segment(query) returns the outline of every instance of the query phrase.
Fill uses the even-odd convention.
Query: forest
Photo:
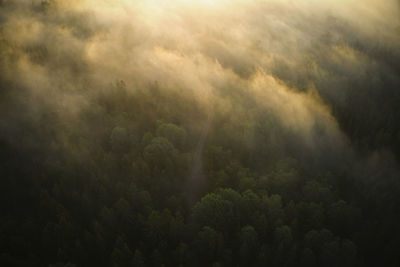
[[[303,267],[400,266],[400,2],[396,0],[325,0],[197,0],[0,0],[0,266],[61,267],[96,266],[124,267],[155,266],[298,266]]]

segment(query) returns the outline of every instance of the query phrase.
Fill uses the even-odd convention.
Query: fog
[[[383,87],[382,76],[397,84],[400,53],[400,12],[398,1],[272,1],[267,0],[165,1],[150,0],[136,1],[106,1],[74,0],[18,1],[2,0],[0,18],[1,23],[0,60],[2,86],[4,93],[2,107],[2,138],[12,140],[26,123],[36,125],[44,111],[56,114],[58,123],[49,126],[60,137],[65,127],[73,127],[82,110],[91,109],[93,97],[107,90],[117,81],[123,81],[129,93],[148,88],[155,84],[163,90],[184,95],[197,103],[209,119],[192,123],[211,124],[214,116],[228,116],[232,128],[244,121],[253,122],[256,114],[245,100],[277,118],[279,124],[299,143],[318,158],[327,152],[338,157],[351,154],[350,142],[332,112],[332,104],[339,107],[348,105],[348,95],[364,90],[364,86],[373,84],[376,91]],[[215,132],[224,125],[211,125]]]
[[[356,266],[399,266],[400,164],[400,0],[12,0],[0,0],[0,210],[0,266],[172,266]]]

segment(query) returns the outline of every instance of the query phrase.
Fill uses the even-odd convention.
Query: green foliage
[[[130,143],[129,142],[129,138],[128,133],[126,129],[121,127],[116,127],[112,130],[111,134],[110,139],[112,150],[115,152],[120,152],[127,151],[129,148]]]
[[[212,227],[220,231],[225,231],[228,225],[231,225],[234,220],[234,204],[230,201],[223,198],[220,194],[211,193],[202,198],[193,208],[193,218],[199,225],[203,225]]]
[[[258,255],[258,249],[259,245],[258,240],[258,234],[254,228],[254,227],[248,225],[248,226],[243,227],[240,231],[239,236],[239,242],[237,243],[241,244],[239,250],[240,262],[242,266],[247,265],[253,265]]]
[[[195,240],[195,245],[199,261],[205,264],[209,264],[215,261],[220,258],[223,251],[224,244],[223,243],[223,235],[212,228],[205,225],[198,234]]]
[[[217,113],[210,124],[216,124],[201,143],[203,129],[199,126],[207,114],[196,108],[196,103],[182,95],[170,95],[159,85],[143,89],[132,90],[123,82],[119,82],[100,96],[96,96],[87,110],[83,110],[79,123],[63,125],[57,116],[49,114],[42,117],[41,127],[23,128],[30,133],[18,142],[0,140],[1,205],[3,211],[0,221],[0,266],[188,266],[377,266],[377,259],[385,258],[385,266],[396,266],[398,235],[396,226],[399,205],[397,176],[392,174],[392,169],[368,166],[383,166],[384,160],[374,159],[358,168],[366,169],[362,180],[353,174],[359,166],[348,167],[346,160],[325,164],[306,154],[311,152],[295,142],[271,114],[258,106],[250,105],[249,111],[239,115],[239,119]],[[378,139],[385,144],[390,137],[385,129]],[[58,123],[62,133],[52,132],[52,126]],[[196,188],[193,194],[187,189],[192,186]],[[367,176],[370,169],[374,171],[372,176]]]
[[[181,148],[184,146],[186,138],[186,130],[174,124],[170,123],[161,123],[158,127],[156,132],[158,136],[163,137],[167,139],[175,146],[179,148]]]
[[[130,266],[133,260],[133,255],[131,251],[127,245],[122,239],[121,237],[118,237],[112,253],[111,256],[111,266],[115,267]]]
[[[143,258],[143,256],[140,250],[136,249],[134,255],[132,262],[132,266],[135,267],[144,267],[145,265]]]

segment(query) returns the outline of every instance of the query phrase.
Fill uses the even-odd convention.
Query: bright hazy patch
[[[357,43],[383,46],[397,54],[400,46],[399,1],[347,0],[308,1],[230,0],[176,0],[172,1],[150,0],[127,0],[21,1],[2,0],[1,16],[1,71],[3,78],[30,92],[31,97],[27,104],[38,107],[44,102],[52,102],[56,111],[67,116],[78,115],[81,107],[89,104],[88,96],[118,80],[124,80],[129,90],[145,86],[156,81],[163,88],[191,94],[210,112],[222,112],[235,114],[236,104],[220,95],[220,89],[230,88],[247,95],[279,118],[284,126],[313,148],[317,138],[342,143],[344,139],[329,109],[320,98],[318,84],[331,83],[326,95],[339,99],[346,94],[345,78],[356,75],[363,76],[378,70],[380,62],[366,52],[370,48],[357,49]]]

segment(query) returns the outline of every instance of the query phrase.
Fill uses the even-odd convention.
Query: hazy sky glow
[[[329,0],[325,1],[221,0],[192,1],[186,0],[163,1],[153,0],[132,1],[86,0],[63,1],[59,0],[37,1],[19,1],[3,0],[1,14],[1,70],[3,78],[30,94],[29,103],[32,117],[40,108],[42,103],[49,103],[62,117],[79,116],[80,108],[90,106],[90,96],[106,88],[116,80],[124,80],[128,89],[143,88],[156,81],[162,88],[190,95],[203,105],[205,110],[224,113],[251,121],[253,115],[251,110],[243,110],[220,92],[226,88],[246,96],[277,116],[284,127],[292,131],[312,147],[318,145],[317,137],[323,143],[335,146],[345,141],[325,99],[344,103],[352,80],[365,78],[366,83],[380,83],[379,73],[391,74],[392,59],[399,56],[400,38],[399,1]],[[373,51],[389,51],[391,56],[383,58]]]

